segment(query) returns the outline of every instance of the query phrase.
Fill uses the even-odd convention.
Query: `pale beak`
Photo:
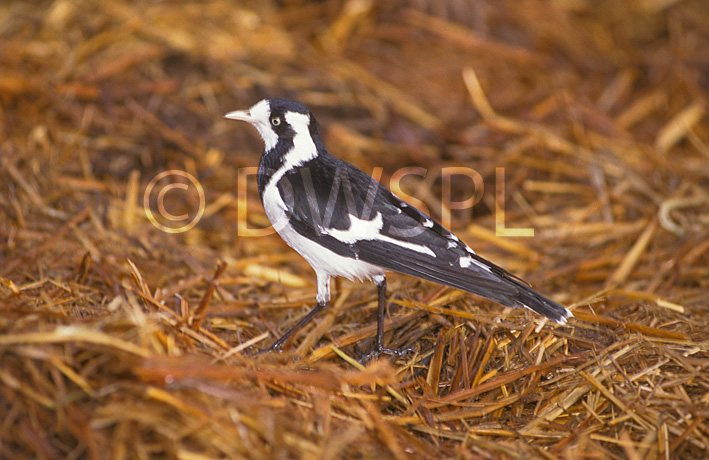
[[[250,112],[247,110],[238,110],[227,113],[224,117],[230,119],[239,120],[248,122],[252,124],[256,122],[255,118],[251,116]]]

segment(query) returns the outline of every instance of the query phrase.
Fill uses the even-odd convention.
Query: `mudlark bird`
[[[431,218],[395,196],[370,176],[352,165],[329,154],[318,135],[318,123],[307,107],[292,100],[273,98],[260,101],[247,110],[230,112],[225,118],[246,121],[257,129],[265,144],[257,178],[260,195],[267,217],[284,241],[309,262],[317,276],[316,306],[295,325],[274,342],[266,351],[279,351],[292,334],[311,320],[328,305],[330,298],[330,279],[336,277],[374,281],[378,289],[378,327],[375,345],[366,360],[384,354],[401,355],[406,351],[383,347],[383,327],[386,302],[386,273],[392,271],[414,276],[471,293],[509,307],[525,307],[563,325],[572,315],[569,310],[532,289],[520,279],[478,255],[455,235]]]

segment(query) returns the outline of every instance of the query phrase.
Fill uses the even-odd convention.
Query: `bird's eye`
[[[281,118],[277,116],[275,116],[270,119],[272,125],[275,126],[279,126],[281,123]]]

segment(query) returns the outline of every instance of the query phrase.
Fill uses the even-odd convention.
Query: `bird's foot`
[[[249,352],[247,356],[254,357],[261,356],[267,354],[274,353],[283,353],[282,344],[277,341],[268,347],[261,349],[256,349]]]
[[[375,345],[370,352],[361,357],[357,360],[361,364],[365,364],[373,360],[378,358],[380,355],[384,354],[392,356],[401,357],[405,356],[407,354],[416,352],[413,348],[394,349]]]

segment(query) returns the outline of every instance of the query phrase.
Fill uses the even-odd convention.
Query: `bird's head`
[[[247,110],[234,111],[226,114],[225,118],[245,121],[251,124],[257,129],[265,144],[265,150],[268,151],[274,148],[278,142],[279,138],[292,138],[299,134],[317,136],[317,122],[305,105],[295,101],[280,98],[262,99]]]

